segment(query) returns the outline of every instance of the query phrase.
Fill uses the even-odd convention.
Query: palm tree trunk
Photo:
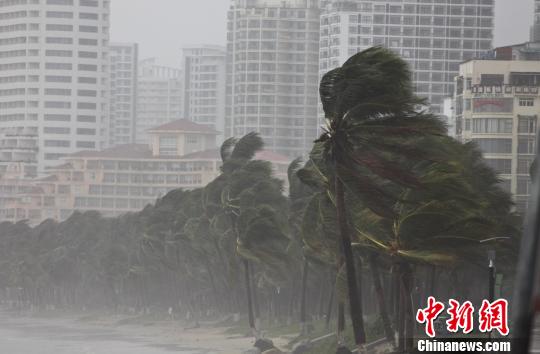
[[[254,315],[255,321],[255,328],[260,328],[260,310],[258,296],[257,290],[257,286],[255,280],[255,271],[253,263],[250,269],[250,277],[253,302]]]
[[[245,274],[245,281],[248,310],[248,315],[249,325],[251,329],[253,334],[256,336],[257,331],[255,325],[255,321],[254,317],[252,301],[251,284],[250,270],[248,260],[244,259],[243,262]]]
[[[212,267],[209,260],[205,256],[205,263],[207,271],[211,285],[212,289],[212,297],[214,304],[216,307],[216,309],[219,305],[218,294],[218,292],[212,269]]]
[[[401,281],[400,277],[397,277],[397,282],[396,287],[398,291],[398,295],[399,301],[397,317],[398,340],[397,353],[405,353],[405,299],[404,292],[401,285]]]
[[[362,352],[362,347],[366,341],[363,318],[362,303],[361,293],[358,290],[354,258],[346,213],[344,186],[340,179],[336,177],[335,181],[336,197],[336,206],[337,216],[341,238],[342,250],[345,262],[347,279],[350,308],[350,313],[354,335],[355,343],[359,348],[359,352]]]
[[[381,281],[378,262],[377,257],[373,253],[369,255],[369,261],[375,290],[377,294],[377,298],[380,315],[383,322],[383,326],[385,331],[386,337],[389,342],[394,343],[394,334],[391,325],[386,304],[385,296]]]
[[[399,339],[402,344],[404,351],[408,353],[413,350],[414,342],[414,323],[412,303],[412,271],[410,267],[406,262],[402,262],[399,267],[400,271],[401,291],[401,299],[402,297],[401,305],[403,313],[402,318],[402,323],[403,329],[402,334],[403,338]]]
[[[306,311],[306,293],[309,264],[307,257],[304,257],[304,260],[302,278],[301,299],[300,316],[301,334],[307,334]]]
[[[344,339],[345,337],[344,333],[345,329],[345,306],[343,302],[339,301],[338,304],[337,328],[337,341],[338,345],[340,345],[344,343]]]
[[[317,317],[317,319],[321,319],[323,317],[325,300],[327,291],[326,292],[326,287],[320,287],[320,290],[318,298]]]
[[[437,297],[436,292],[436,275],[437,270],[435,266],[433,264],[430,268],[429,281],[429,292],[426,297],[426,301],[427,299],[427,297],[432,296]]]
[[[334,306],[334,295],[336,286],[335,285],[334,281],[331,281],[331,286],[329,299],[326,314],[326,321],[325,326],[326,330],[328,330],[330,326],[330,322],[332,315],[332,310]]]

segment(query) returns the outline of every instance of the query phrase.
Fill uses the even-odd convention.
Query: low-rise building
[[[185,120],[177,120],[149,130],[150,144],[125,144],[99,151],[83,151],[64,157],[62,164],[48,169],[49,176],[38,179],[17,178],[17,174],[0,179],[0,189],[7,191],[0,199],[0,221],[13,221],[28,220],[30,224],[37,224],[46,219],[65,220],[75,211],[99,211],[102,215],[110,217],[140,210],[172,190],[180,188],[188,190],[205,186],[220,174],[221,159],[219,151],[215,143],[217,132],[205,125],[198,124]],[[256,158],[271,161],[278,176],[286,180],[288,161],[287,157],[263,150]]]

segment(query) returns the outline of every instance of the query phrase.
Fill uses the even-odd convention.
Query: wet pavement
[[[127,335],[112,328],[100,328],[71,320],[43,319],[15,318],[0,314],[0,354],[169,354],[173,353],[192,354],[212,354],[211,352],[173,345],[165,345],[157,343],[143,336]]]

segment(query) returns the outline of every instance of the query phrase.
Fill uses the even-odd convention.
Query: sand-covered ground
[[[47,313],[19,314],[4,311],[0,313],[0,353],[19,354],[146,354],[172,353],[195,354],[211,354],[216,353],[239,354],[253,345],[254,339],[248,336],[227,334],[227,327],[211,324],[206,325],[202,322],[200,328],[193,328],[179,321],[163,320],[152,320],[147,318],[132,316],[120,316],[103,314],[93,315]]]

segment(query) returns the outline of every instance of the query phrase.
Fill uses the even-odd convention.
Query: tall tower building
[[[183,118],[188,119],[194,122],[208,126],[217,131],[221,132],[220,140],[224,139],[225,107],[225,66],[226,52],[224,47],[204,45],[206,46],[199,46],[187,47],[183,49],[182,63],[182,67],[184,78],[184,112]]]
[[[108,111],[106,97],[108,70],[109,1],[101,0],[1,0],[0,5],[0,173],[16,163],[25,175],[34,176],[49,166],[57,164],[60,158],[81,149],[99,149],[106,143],[107,115]]]
[[[321,17],[320,56],[320,74],[339,66],[350,56],[369,47],[379,45],[392,49],[409,63],[412,71],[417,94],[428,99],[435,113],[442,113],[444,98],[452,96],[454,79],[459,70],[459,64],[463,61],[476,57],[492,48],[494,21],[494,0],[451,1],[447,0],[357,0],[353,1],[335,0],[325,4]]]
[[[138,45],[135,43],[112,43],[110,47],[109,62],[110,71],[109,84],[109,146],[134,143],[135,139],[136,113],[136,108],[138,67]]]
[[[233,0],[228,15],[227,70],[227,100],[225,128],[226,136],[241,136],[252,131],[258,131],[264,139],[267,149],[292,157],[305,155],[311,148],[317,133],[319,19],[320,13],[317,0]]]
[[[137,143],[143,144],[148,142],[149,137],[147,133],[150,128],[183,118],[183,86],[182,73],[180,69],[156,65],[154,58],[141,61],[138,69],[139,73],[138,77],[137,98],[136,129],[135,139]]]
[[[540,41],[540,0],[534,0],[534,20],[533,25],[531,31],[531,41]]]

